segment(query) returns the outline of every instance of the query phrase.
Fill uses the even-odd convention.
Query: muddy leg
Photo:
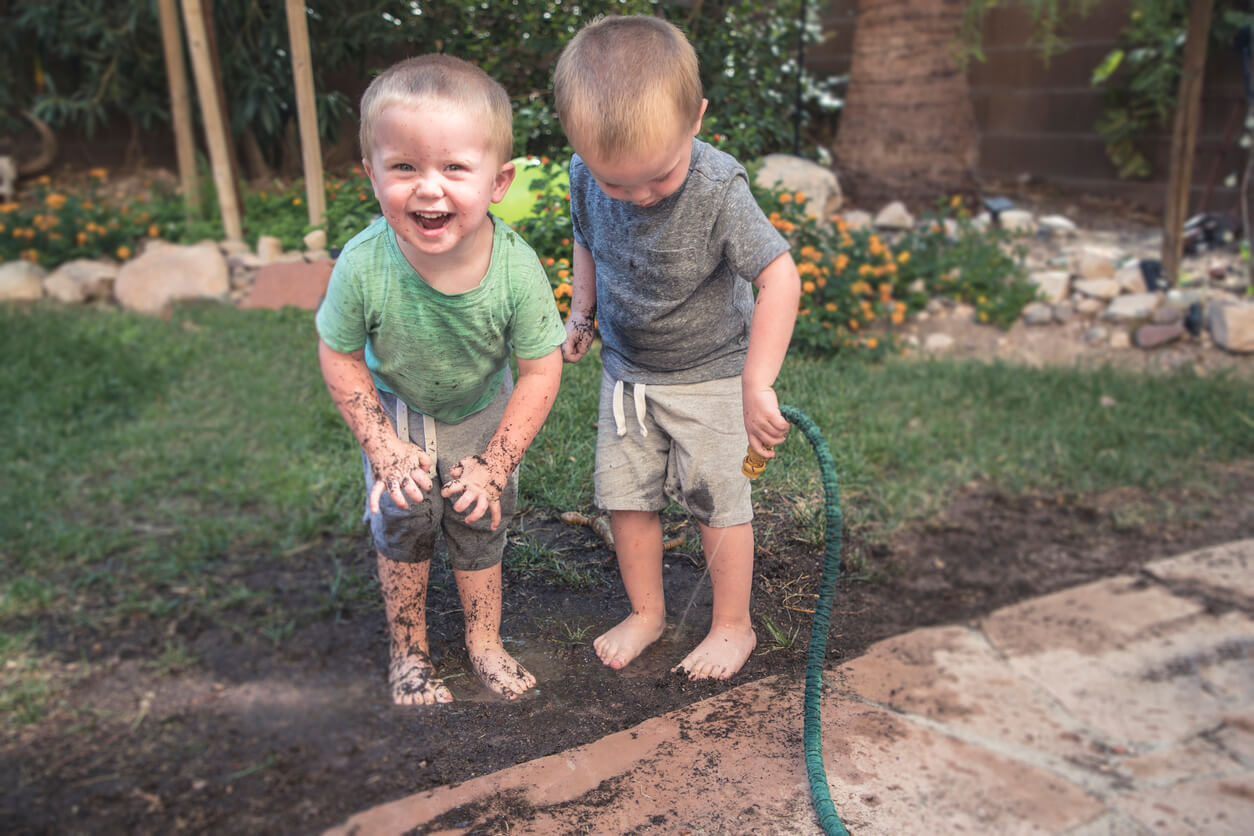
[[[451,702],[454,698],[441,680],[435,676],[435,668],[430,658],[425,615],[425,600],[431,560],[412,563],[393,561],[377,553],[377,564],[390,637],[389,683],[394,703],[402,705],[419,705]]]
[[[464,613],[467,651],[474,671],[488,688],[507,699],[515,699],[536,684],[535,677],[505,651],[500,635],[501,603],[502,593],[501,566],[499,562],[493,567],[480,570],[453,570]]]

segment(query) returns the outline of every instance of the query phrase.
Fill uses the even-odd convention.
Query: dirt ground
[[[548,543],[574,565],[611,582],[581,589],[507,576],[504,628],[510,648],[540,680],[536,691],[513,704],[491,697],[468,671],[456,594],[446,569],[435,570],[430,596],[434,655],[459,701],[425,711],[392,706],[385,687],[386,630],[375,590],[298,625],[281,641],[216,625],[174,620],[157,632],[147,622],[120,634],[68,627],[55,635],[64,666],[61,707],[36,725],[5,729],[0,746],[0,830],[10,833],[312,832],[368,806],[564,750],[755,678],[783,673],[802,683],[814,591],[822,571],[822,549],[792,538],[786,520],[765,509],[758,519],[763,542],[756,567],[754,611],[761,644],[742,671],[728,683],[692,683],[667,671],[700,637],[709,612],[709,585],[693,544],[668,553],[666,570],[672,627],[665,638],[620,673],[597,662],[589,641],[627,611],[608,551],[591,530],[532,515],[522,518],[516,538]],[[828,648],[829,665],[857,656],[873,642],[919,626],[967,621],[1009,603],[1135,568],[1154,558],[1254,535],[1253,461],[1214,473],[1214,495],[1158,497],[1128,492],[1099,496],[1002,496],[969,484],[942,515],[875,546],[846,530],[843,542],[846,571],[838,587]],[[373,561],[363,542],[329,542],[277,562],[262,556],[237,555],[225,571],[289,611],[318,611],[335,560],[350,554],[339,583],[370,587]],[[158,669],[138,661],[156,654],[173,635],[183,639],[196,664]],[[784,640],[772,640],[768,619]]]

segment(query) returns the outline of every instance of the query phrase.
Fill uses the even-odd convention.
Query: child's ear
[[[499,203],[504,197],[516,175],[516,167],[512,161],[508,161],[503,164],[495,175],[491,197],[491,203]]]
[[[704,115],[708,105],[708,99],[703,98],[698,116],[695,123],[692,133],[693,136],[697,136],[700,132]]]

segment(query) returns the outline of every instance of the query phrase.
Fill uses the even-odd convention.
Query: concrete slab
[[[1245,834],[1254,830],[1254,611],[1231,595],[1213,600],[1199,589],[1245,589],[1251,582],[1253,540],[1157,563],[1148,574],[1108,579],[1000,610],[974,625],[927,628],[880,642],[863,656],[826,673],[821,718],[824,757],[832,800],[845,825],[853,834],[1066,834],[1070,836],[1143,836],[1147,834]],[[328,832],[333,834],[448,833],[818,834],[803,758],[801,682],[775,677],[753,682],[579,748],[460,783],[423,792],[362,812]]]

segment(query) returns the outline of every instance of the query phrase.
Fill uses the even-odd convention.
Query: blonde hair
[[[409,58],[392,65],[373,80],[363,95],[360,107],[359,141],[363,157],[369,157],[373,150],[373,128],[380,114],[388,107],[395,104],[418,105],[433,101],[448,103],[478,116],[487,134],[489,147],[499,150],[501,163],[510,160],[513,148],[512,109],[508,95],[502,86],[474,64],[445,54],[430,54]]]
[[[680,29],[659,17],[641,16],[601,17],[581,29],[562,51],[555,69],[554,86],[556,111],[572,146],[586,143],[588,149],[604,156],[635,152],[674,140],[677,132],[692,127],[700,117],[703,95],[696,52]]]

